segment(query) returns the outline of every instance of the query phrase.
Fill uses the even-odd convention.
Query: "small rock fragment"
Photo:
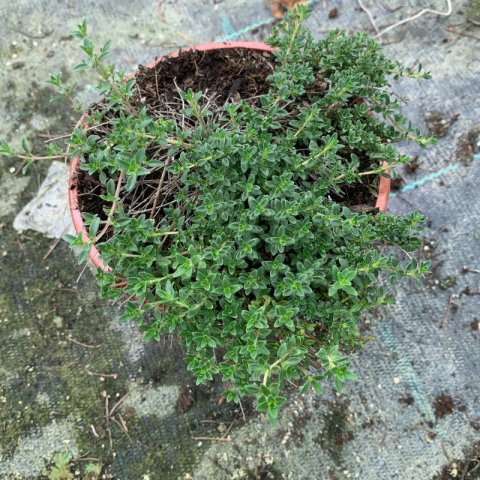
[[[338,9],[335,7],[330,10],[328,16],[329,19],[337,18],[338,16]]]

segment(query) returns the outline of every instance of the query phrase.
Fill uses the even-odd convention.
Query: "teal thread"
[[[393,331],[389,323],[383,323],[379,325],[382,337],[389,349],[394,355],[394,357],[404,380],[408,386],[415,400],[417,408],[427,421],[435,422],[435,416],[430,404],[424,392],[421,384],[409,360],[404,356],[396,339]]]
[[[404,186],[400,191],[400,194],[408,190],[415,188],[431,181],[435,179],[451,172],[455,170],[460,167],[460,163],[456,163],[449,166],[438,171],[425,176],[420,179],[413,182]]]
[[[235,29],[232,24],[229,17],[228,16],[225,12],[222,12],[220,16],[223,30],[226,34],[231,35],[235,33]]]
[[[462,165],[459,163],[455,163],[438,171],[425,176],[420,179],[406,185],[398,193],[403,193],[418,186],[421,186],[433,180],[449,173],[459,168]],[[480,160],[480,153],[472,155],[474,160]],[[397,193],[391,193],[389,197],[394,197]]]
[[[222,26],[227,33],[228,34],[215,40],[218,41],[227,41],[234,40],[238,38],[242,35],[247,33],[251,31],[274,22],[276,18],[270,17],[265,19],[258,22],[253,23],[237,31],[229,31],[225,29],[225,25],[223,23],[223,15],[222,17]],[[311,0],[306,4],[309,6],[313,6],[321,0]],[[228,20],[229,24],[231,25],[230,21]]]
[[[231,33],[225,36],[216,39],[216,41],[228,41],[236,39],[242,35],[251,31],[252,30],[256,29],[273,22],[275,18],[271,17],[272,18],[265,19],[261,21],[254,23],[240,30]]]

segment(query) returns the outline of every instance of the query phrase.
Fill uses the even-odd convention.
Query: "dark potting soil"
[[[169,58],[159,63],[152,69],[140,67],[137,82],[146,105],[152,110],[156,110],[160,107],[164,109],[166,103],[170,102],[178,105],[178,87],[185,91],[190,88],[195,91],[201,91],[209,97],[215,93],[215,102],[220,105],[224,104],[228,99],[247,99],[267,93],[270,85],[266,82],[266,77],[272,73],[274,68],[273,57],[272,53],[243,49],[225,49],[209,51],[185,51],[176,58]]]
[[[445,394],[441,394],[436,397],[433,403],[433,407],[437,418],[442,418],[447,415],[452,414],[455,408],[455,402],[453,398],[449,395]]]
[[[146,106],[154,118],[162,115],[167,118],[175,115],[182,107],[177,88],[185,91],[190,88],[195,91],[201,91],[216,105],[221,106],[230,101],[246,100],[253,103],[257,101],[258,96],[267,93],[269,89],[267,78],[274,70],[274,56],[270,53],[244,49],[226,49],[210,51],[185,51],[175,58],[169,58],[160,62],[153,68],[140,67],[137,76],[137,93],[131,102],[140,108]],[[363,208],[374,206],[378,180],[372,176],[365,176],[360,183],[345,185],[341,195],[331,194],[333,200],[355,211],[374,213],[374,208]],[[106,219],[106,212],[111,206],[99,197],[106,194],[105,189],[101,184],[97,175],[90,175],[86,172],[78,171],[78,182],[79,204],[81,211],[99,215],[102,220]],[[361,152],[355,152],[361,160],[361,171],[370,169],[370,161],[362,156]],[[161,170],[142,178],[153,181],[158,180]],[[92,132],[101,136],[108,132],[108,125]],[[104,108],[101,102],[90,109],[90,113]],[[128,195],[123,200],[124,207],[128,207],[132,200]],[[151,195],[152,190],[146,185],[144,199]],[[322,82],[312,86],[312,91],[318,92]],[[135,203],[143,199],[136,194]],[[106,119],[115,115],[107,113]],[[155,217],[159,221],[162,212]]]
[[[230,100],[251,99],[268,92],[269,86],[265,78],[273,72],[273,57],[270,53],[244,49],[225,49],[204,52],[200,51],[185,51],[175,58],[168,58],[160,62],[153,68],[140,67],[136,77],[138,89],[132,103],[139,107],[147,106],[150,114],[156,119],[160,115],[167,117],[183,107],[179,98],[178,89],[200,91],[209,96],[215,95],[214,102],[219,106]],[[98,175],[91,175],[83,171],[78,172],[78,182],[79,206],[81,211],[99,215],[102,220],[106,219],[105,211],[110,206],[99,197],[106,194],[105,188],[99,183]],[[89,114],[102,109],[103,105],[99,103],[91,108]],[[160,176],[160,172],[154,172],[145,178],[154,180]],[[102,136],[106,130],[93,132]],[[124,205],[129,203],[129,198],[124,198]]]

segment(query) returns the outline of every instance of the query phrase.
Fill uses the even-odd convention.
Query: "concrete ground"
[[[426,152],[414,150],[420,166],[415,172],[402,172],[405,182],[389,204],[393,214],[419,209],[430,219],[421,254],[432,259],[433,273],[421,291],[405,283],[397,292],[397,304],[379,317],[367,321],[368,334],[376,338],[353,361],[361,381],[349,385],[340,396],[330,391],[324,397],[292,395],[275,427],[245,403],[245,419],[235,406],[218,406],[220,384],[195,389],[173,341],[145,344],[133,325],[118,324],[119,309],[99,299],[92,273],[80,267],[64,242],[56,240],[70,227],[66,202],[66,167],[60,162],[35,164],[25,177],[16,173],[18,163],[0,159],[0,479],[85,478],[146,479],[395,479],[474,478],[480,450],[480,362],[479,299],[480,201],[478,195],[480,140],[480,1],[458,0],[449,16],[426,14],[380,37],[388,54],[410,65],[420,62],[432,72],[433,79],[427,83],[398,85],[398,91],[411,99],[405,113],[421,127],[433,130],[440,136],[438,145]],[[62,71],[67,78],[81,56],[76,43],[68,34],[85,17],[99,43],[111,38],[114,61],[131,72],[139,64],[181,47],[219,39],[263,39],[274,22],[266,0],[101,0],[19,0],[15,2],[0,0],[1,29],[0,42],[0,137],[19,147],[23,136],[39,151],[51,137],[68,134],[78,115],[65,104],[48,102],[53,91],[43,82],[51,72]],[[336,27],[366,30],[370,35],[425,8],[448,12],[444,0],[363,0],[374,23],[356,1],[316,1],[309,24],[316,35]],[[95,96],[90,78],[79,76],[78,98],[86,103]]]

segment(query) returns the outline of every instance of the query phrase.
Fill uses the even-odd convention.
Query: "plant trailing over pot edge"
[[[135,320],[148,340],[158,340],[161,335],[175,333],[186,349],[186,362],[199,384],[220,374],[226,385],[224,396],[231,402],[251,393],[257,397],[257,409],[275,419],[285,400],[281,393],[287,383],[322,393],[324,381],[331,380],[340,391],[345,381],[356,378],[349,366],[349,356],[364,344],[358,329],[359,316],[370,309],[391,303],[393,298],[379,280],[380,274],[393,283],[406,276],[418,280],[429,268],[408,254],[419,247],[418,230],[423,219],[416,211],[403,217],[388,215],[373,207],[378,176],[387,177],[392,168],[411,159],[398,153],[393,142],[410,139],[424,146],[431,141],[412,129],[400,111],[398,99],[390,89],[390,77],[428,78],[428,74],[408,69],[384,57],[379,45],[362,33],[351,36],[337,30],[316,42],[302,24],[309,10],[299,5],[275,29],[268,43],[277,49],[266,59],[274,68],[268,77],[268,88],[253,95],[233,93],[235,80],[227,95],[175,86],[175,98],[161,104],[167,112],[145,102],[139,84],[142,74],[158,70],[141,71],[130,79],[107,63],[108,44],[97,50],[82,23],[76,33],[88,58],[76,68],[94,70],[100,77],[99,87],[104,99],[87,113],[84,128],[76,128],[69,142],[70,156],[80,158],[79,173],[96,184],[103,207],[100,211],[82,211],[86,230],[68,238],[72,245],[83,249],[79,261],[85,261],[95,244],[108,268],[98,270],[97,279],[104,297],[115,299],[127,295],[122,320]],[[64,96],[71,97],[71,91],[55,76],[52,82]],[[399,247],[404,259],[392,253],[391,246]],[[14,155],[5,143],[1,152]]]

